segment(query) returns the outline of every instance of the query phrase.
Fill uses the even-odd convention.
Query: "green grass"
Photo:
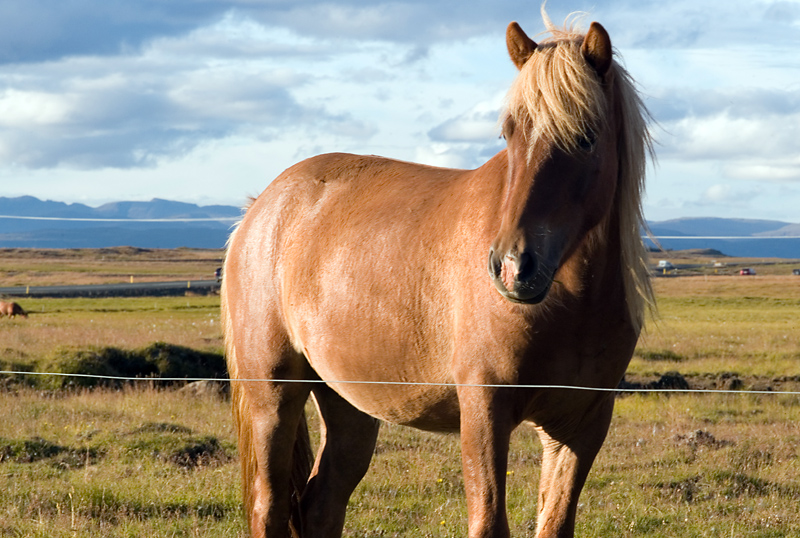
[[[63,395],[55,399],[44,399],[36,392],[0,393],[0,405],[5,419],[0,430],[0,536],[241,536],[242,526],[235,443],[230,424],[228,404],[223,401],[193,398],[176,392],[141,388],[122,391],[97,390]]]
[[[0,411],[7,419],[0,428],[0,536],[243,536],[235,442],[226,401],[195,398],[173,391],[140,387],[117,391],[98,389],[43,399],[39,392],[0,393]],[[756,396],[635,395],[619,398],[607,443],[598,457],[582,497],[578,520],[578,536],[665,537],[794,536],[800,527],[800,477],[797,472],[800,447],[800,397]],[[372,467],[352,497],[345,536],[465,536],[466,510],[457,436],[431,434],[397,426],[383,426]],[[541,449],[531,428],[523,425],[514,435],[509,456],[508,511],[513,536],[534,537],[537,486]]]
[[[237,458],[228,401],[192,396],[143,383],[117,390],[104,388],[45,391],[12,384],[0,394],[0,536],[113,537],[244,536]],[[591,472],[579,507],[577,535],[585,537],[661,537],[800,536],[800,397],[787,395],[677,395],[629,395],[618,399],[609,436]],[[800,371],[800,292],[793,279],[658,279],[660,320],[650,325],[628,372],[652,376],[669,371],[700,375],[733,372],[743,376],[796,376]],[[0,360],[3,365],[39,370],[57,363],[66,368],[86,358],[139,360],[156,341],[204,353],[219,353],[221,345],[217,297],[182,297],[178,298],[44,299],[23,301],[32,314],[29,319],[0,320]],[[466,535],[466,514],[458,436],[432,434],[386,424],[382,429],[372,467],[352,497],[345,533],[349,537],[445,537]],[[514,537],[534,537],[541,448],[532,429],[522,425],[514,435],[509,456],[508,499],[510,525]]]
[[[33,299],[19,301],[30,314],[28,318],[0,319],[0,366],[46,371],[48,365],[64,364],[64,357],[79,358],[84,351],[100,352],[108,347],[124,351],[144,350],[156,342],[164,342],[205,353],[221,354],[222,338],[219,323],[219,298],[214,296],[188,296],[186,297]]]
[[[583,494],[579,510],[577,535],[587,537],[678,537],[795,536],[800,528],[800,518],[795,507],[800,500],[800,476],[798,472],[800,401],[797,397],[680,396],[637,395],[620,398],[606,445],[598,457]],[[384,427],[372,468],[353,497],[345,536],[464,536],[466,532],[466,504],[464,500],[457,438],[417,433],[402,427]],[[508,510],[512,536],[535,536],[537,487],[541,449],[531,428],[522,425],[512,440],[508,481]],[[701,428],[708,435],[692,445],[692,433]]]
[[[800,371],[800,333],[796,330],[800,315],[800,298],[770,297],[686,297],[663,296],[658,299],[659,319],[648,326],[629,369],[631,373],[648,374],[678,369],[684,374],[696,375],[710,373],[735,372],[739,374],[770,377],[797,375]]]
[[[244,531],[241,515],[236,454],[227,401],[191,398],[175,391],[141,388],[122,391],[95,390],[42,399],[39,392],[0,393],[0,412],[9,419],[0,429],[0,482],[0,534],[18,536],[241,536]],[[800,398],[784,396],[749,396],[633,395],[619,399],[608,439],[597,460],[581,500],[577,529],[580,536],[667,537],[791,536],[799,527],[800,478],[797,473],[800,444]],[[345,536],[465,536],[466,512],[457,436],[425,433],[402,427],[384,425],[371,469],[351,500]],[[523,426],[514,434],[509,459],[508,493],[509,519],[514,536],[534,536],[537,486],[541,449],[531,428]],[[698,444],[690,440],[697,429],[708,433]],[[197,452],[201,446],[206,459],[181,456]]]

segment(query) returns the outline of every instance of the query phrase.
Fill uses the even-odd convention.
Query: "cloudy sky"
[[[446,166],[475,168],[502,147],[496,123],[505,92],[516,73],[505,51],[504,33],[507,22],[517,19],[532,37],[543,30],[538,2],[511,0],[360,0],[120,0],[4,0],[0,6],[0,196],[34,195],[40,198],[97,205],[114,200],[147,200],[156,197],[206,204],[242,204],[247,196],[259,194],[272,178],[297,160],[328,151],[370,153]],[[656,121],[658,164],[650,169],[645,212],[651,221],[686,216],[761,218],[800,221],[800,0],[657,0],[549,0],[548,11],[555,22],[573,11],[584,11],[607,28],[625,66],[634,76]]]

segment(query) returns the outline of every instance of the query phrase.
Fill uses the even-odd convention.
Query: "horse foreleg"
[[[463,475],[467,501],[469,534],[469,538],[507,538],[509,534],[505,503],[506,497],[506,472],[510,436],[514,427],[505,414],[496,412],[498,408],[507,410],[508,406],[500,405],[498,391],[484,388],[472,387],[459,387],[458,393],[461,416],[460,422]]]
[[[558,420],[556,425],[538,425],[537,430],[543,445],[543,456],[538,501],[537,538],[570,538],[574,536],[575,519],[579,496],[595,458],[605,439],[611,419],[614,401],[612,395],[603,395],[594,400],[578,420],[569,420],[566,410],[570,408],[566,403],[563,407],[565,416]]]
[[[341,536],[345,519],[347,504],[352,493],[367,471],[375,448],[379,427],[379,421],[358,410],[327,386],[318,384],[313,391],[322,422],[322,432],[319,451],[311,477],[301,500],[302,524],[302,538],[337,538]]]

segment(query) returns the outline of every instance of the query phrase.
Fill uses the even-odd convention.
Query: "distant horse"
[[[25,318],[29,317],[27,313],[17,302],[6,302],[0,301],[0,317],[4,316],[13,317],[19,315]]]
[[[522,421],[534,425],[544,447],[538,503],[538,537],[573,536],[579,494],[609,428],[615,394],[536,385],[562,385],[614,389],[626,370],[652,297],[640,234],[644,171],[650,143],[645,110],[628,74],[614,59],[609,35],[597,22],[583,35],[569,27],[557,28],[544,16],[552,37],[537,45],[513,22],[507,29],[508,52],[520,73],[510,89],[501,125],[508,146],[476,170],[443,169],[371,156],[332,154],[311,158],[286,170],[252,203],[230,240],[224,271],[222,314],[242,462],[245,509],[253,537],[338,537],[342,532],[348,498],[369,467],[381,420],[428,430],[460,432],[470,538],[509,536],[505,505],[505,485],[510,434]],[[322,442],[309,476],[296,473],[304,458],[299,444],[307,435],[303,407],[312,392],[323,423]]]

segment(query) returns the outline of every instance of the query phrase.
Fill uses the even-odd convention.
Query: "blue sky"
[[[183,0],[80,0],[56,3],[45,0],[5,0],[0,7],[0,196],[34,195],[40,198],[97,205],[113,200],[147,200],[156,197],[206,204],[242,204],[248,195],[256,195],[283,169],[303,158],[327,151],[370,153],[438,165],[473,168],[502,148],[496,120],[505,92],[516,73],[505,51],[504,33],[507,23],[517,19],[532,37],[543,30],[538,3],[511,0],[445,1]],[[553,21],[562,21],[572,10],[589,12],[584,25],[596,19],[607,28],[624,65],[635,78],[655,119],[658,165],[650,168],[645,213],[651,221],[686,216],[761,218],[800,222],[800,9],[800,1],[549,1],[547,8]]]

